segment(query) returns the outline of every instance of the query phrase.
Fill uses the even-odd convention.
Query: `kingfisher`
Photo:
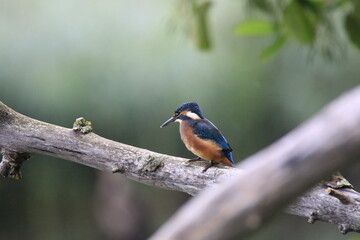
[[[190,162],[206,160],[211,162],[202,170],[205,172],[211,167],[220,163],[233,167],[235,163],[232,158],[232,149],[227,141],[216,126],[212,122],[205,118],[199,106],[196,102],[187,102],[182,104],[177,108],[172,116],[159,127],[162,128],[174,122],[180,122],[180,136],[186,147],[190,151],[199,157],[188,160]]]

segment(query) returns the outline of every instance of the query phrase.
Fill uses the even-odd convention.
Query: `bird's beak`
[[[162,128],[170,124],[176,120],[177,118],[178,117],[174,117],[174,116],[170,118],[161,125],[160,128]]]

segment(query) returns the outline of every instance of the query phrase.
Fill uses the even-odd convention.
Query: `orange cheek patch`
[[[185,115],[190,111],[186,110],[179,113],[181,114],[178,115]]]

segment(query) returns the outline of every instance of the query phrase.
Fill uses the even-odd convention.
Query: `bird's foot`
[[[207,166],[206,165],[202,172],[204,173],[205,172],[211,167],[217,165],[218,163],[219,162],[211,161],[210,162]],[[190,162],[205,161],[209,161],[204,159],[203,159],[199,157],[196,158],[188,160],[189,164]]]
[[[218,163],[214,161],[210,161],[210,164],[209,164],[204,168],[202,172],[204,173],[205,172],[211,167],[217,165]]]
[[[205,160],[199,157],[196,158],[188,160],[188,162],[192,162],[201,161],[205,161]]]

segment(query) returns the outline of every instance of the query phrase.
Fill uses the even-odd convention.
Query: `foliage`
[[[350,42],[356,47],[360,49],[360,2],[356,0],[251,0],[246,2],[249,7],[248,11],[254,11],[258,17],[248,18],[235,26],[234,33],[239,36],[264,37],[270,36],[274,39],[271,44],[263,49],[259,58],[266,59],[278,52],[284,47],[286,43],[294,42],[320,52],[330,59],[334,58],[340,46],[339,39],[345,43],[347,42],[341,38],[341,33],[345,32]],[[196,29],[197,35],[192,31],[191,35],[200,49],[209,49],[209,44],[208,23],[206,23],[206,18],[210,5],[210,1],[190,0],[180,0],[181,6],[190,5],[193,18],[198,20],[189,25],[189,28]],[[196,9],[204,9],[202,12]]]
[[[261,57],[266,58],[271,56],[279,51],[285,44],[285,39],[292,40],[302,45],[306,45],[313,49],[319,48],[330,60],[334,55],[336,51],[337,39],[343,27],[353,45],[360,47],[360,14],[359,1],[353,0],[293,0],[289,1],[273,0],[256,0],[254,1],[249,1],[249,5],[258,11],[262,12],[266,20],[261,20],[272,27],[273,31],[268,33],[275,36],[275,42],[263,50]],[[235,31],[238,35],[249,36],[245,31],[239,31],[244,25],[248,25],[255,20],[246,20],[236,26]]]
[[[175,16],[177,22],[179,23],[179,20],[183,20],[183,22],[179,24],[184,28],[187,34],[198,49],[202,50],[206,50],[210,49],[211,45],[209,34],[209,25],[208,16],[209,10],[211,6],[211,1],[186,0],[180,0],[176,8],[177,10]]]
[[[173,127],[166,131],[160,131],[159,126],[178,104],[187,101],[197,101],[206,112],[206,116],[219,127],[234,148],[234,158],[237,162],[267,146],[306,119],[342,92],[359,84],[360,66],[360,51],[354,51],[347,60],[337,64],[330,64],[321,60],[310,65],[306,60],[306,50],[290,51],[280,58],[264,63],[257,60],[257,54],[273,42],[268,51],[288,45],[293,40],[276,36],[270,33],[253,37],[239,37],[232,32],[232,27],[246,16],[271,23],[270,16],[249,3],[244,16],[244,0],[208,1],[209,7],[202,16],[209,31],[201,37],[196,31],[201,22],[190,6],[200,7],[205,1],[199,0],[192,6],[190,0],[178,0],[174,12],[174,1],[110,1],[97,1],[86,4],[81,1],[35,1],[4,1],[0,9],[1,24],[0,53],[2,60],[0,66],[0,100],[12,108],[34,118],[71,128],[76,117],[82,116],[92,121],[95,133],[113,140],[167,154],[189,158],[194,157],[181,142],[177,128]],[[92,240],[105,239],[97,221],[98,215],[97,195],[99,172],[78,164],[36,155],[23,165],[24,179],[19,182],[3,179],[0,183],[0,204],[1,218],[0,239],[12,240],[25,239],[29,240],[42,239],[83,239]],[[145,223],[135,225],[139,232],[147,236],[165,222],[188,197],[181,193],[166,191],[118,179],[121,186],[110,184],[102,185],[114,194],[119,190],[124,198],[124,187],[134,194],[134,207],[140,211],[139,217]],[[304,220],[281,215],[279,219],[269,224],[268,228],[250,239],[284,239],[301,240],[305,239],[348,240],[350,236],[341,236],[335,228],[316,224],[311,226]],[[169,34],[169,23],[175,24],[187,33],[195,43],[210,43],[214,50],[205,53],[192,49],[176,34]],[[116,231],[123,228],[136,219],[135,215],[129,215],[130,207],[121,208],[123,202],[116,197],[112,215],[119,217],[121,221],[112,221]],[[353,180],[355,189],[360,188],[358,165],[343,174]],[[170,21],[169,14],[176,14],[176,19]],[[298,231],[305,234],[292,234]],[[256,38],[261,40],[249,42]]]

